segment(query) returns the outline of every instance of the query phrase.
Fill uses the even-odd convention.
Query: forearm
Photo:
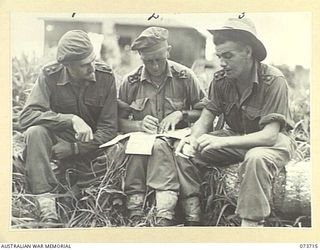
[[[95,151],[98,150],[100,145],[111,140],[112,139],[116,136],[116,130],[115,129],[111,130],[104,130],[106,131],[98,130],[93,135],[94,139],[88,142],[79,142],[81,141],[76,142],[79,151],[78,154],[80,155],[84,155]]]
[[[241,136],[235,136],[225,137],[225,146],[228,147],[232,147],[249,148],[261,146],[273,146],[277,140],[280,127],[280,125],[278,122],[274,122],[267,125],[263,130],[245,135]]]
[[[39,125],[43,126],[51,130],[56,131],[61,131],[72,127],[72,120],[73,114],[65,114],[57,113],[53,111],[49,110],[45,111],[41,111],[40,109],[36,109],[31,107],[26,107],[21,114],[19,120],[22,129],[26,129],[29,127]]]
[[[32,90],[28,98],[25,106],[19,118],[20,126],[21,124],[22,129],[26,129],[29,127],[39,125],[43,126],[51,130],[59,131],[67,129],[72,126],[72,114],[66,114],[58,113],[52,110],[50,105],[51,95],[51,91],[46,82],[44,75],[40,73],[39,77]]]
[[[208,131],[212,131],[213,123],[215,117],[211,112],[206,109],[203,109],[203,110],[200,117],[195,123],[191,129],[191,136],[194,136],[192,137],[197,138],[204,134],[210,132]]]
[[[119,130],[122,132],[127,133],[132,132],[136,132],[143,131],[141,125],[142,121],[131,120],[120,118],[119,121]]]

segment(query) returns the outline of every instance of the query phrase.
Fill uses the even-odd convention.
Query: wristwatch
[[[188,119],[188,115],[189,117],[188,111],[184,110],[181,110],[182,114],[182,119],[183,121],[187,121]]]

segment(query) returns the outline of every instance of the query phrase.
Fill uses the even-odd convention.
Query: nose
[[[89,65],[88,71],[89,70],[91,72],[95,71],[95,63],[93,62],[92,61]]]
[[[154,60],[154,61],[151,62],[151,66],[155,69],[158,69],[159,67],[159,66],[158,62]]]
[[[222,58],[220,58],[220,66],[223,68],[225,68],[227,65],[226,61]]]

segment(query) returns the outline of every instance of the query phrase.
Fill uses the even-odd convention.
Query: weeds
[[[126,159],[120,157],[122,148],[114,148],[91,164],[106,166],[104,173],[96,176],[92,182],[83,182],[81,188],[73,187],[67,183],[63,185],[64,192],[56,195],[58,213],[61,224],[45,223],[40,222],[39,208],[36,199],[30,194],[25,176],[24,161],[22,152],[24,148],[23,135],[18,122],[18,117],[36,79],[41,65],[39,59],[23,56],[22,59],[12,58],[12,95],[13,149],[12,198],[12,211],[11,222],[12,228],[29,229],[29,228],[60,227],[70,228],[77,227],[119,227],[132,225],[132,221],[127,218],[125,206],[126,196],[124,192],[124,180]],[[203,172],[202,193],[202,205],[204,213],[204,224],[208,226],[240,226],[240,219],[234,214],[237,200],[236,199],[239,186],[237,179],[237,164],[227,168],[211,167]],[[300,161],[310,161],[310,144],[309,93],[307,89],[300,88],[291,82],[289,86],[295,86],[295,94],[290,97],[290,106],[293,111],[295,124],[292,134],[298,145],[294,159]],[[311,225],[311,218],[307,216],[301,216],[292,220],[280,219],[274,213],[266,222],[266,226],[287,227],[302,227]],[[155,216],[154,195],[151,191],[147,197],[145,203],[146,215],[135,226],[155,226]],[[67,174],[67,178],[74,173],[71,169]],[[290,80],[294,79],[291,73]]]

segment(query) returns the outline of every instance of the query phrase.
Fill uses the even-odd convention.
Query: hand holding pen
[[[156,134],[158,131],[159,124],[159,120],[156,118],[150,115],[148,115],[144,117],[144,118],[141,122],[141,130],[147,133],[152,134]]]
[[[181,111],[174,111],[168,115],[160,122],[159,126],[160,130],[159,133],[164,133],[168,131],[170,130],[168,129],[175,130],[176,125],[183,119],[183,116]]]

